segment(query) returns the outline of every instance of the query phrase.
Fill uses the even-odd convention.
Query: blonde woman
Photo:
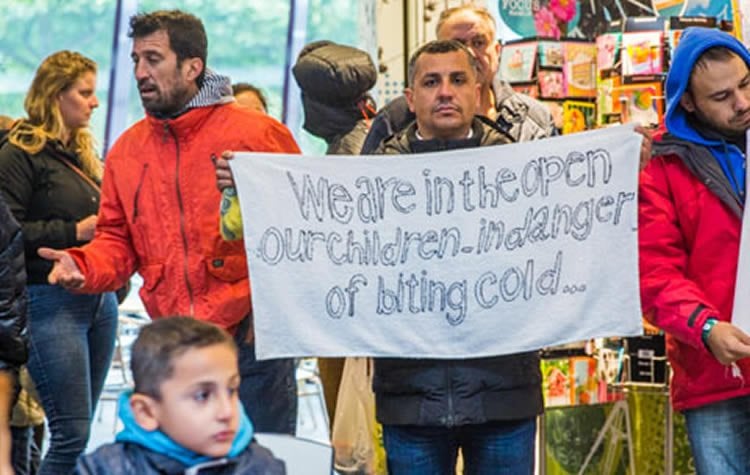
[[[0,187],[12,212],[21,225],[24,237],[29,303],[28,323],[30,339],[28,368],[37,387],[49,423],[50,446],[38,473],[61,475],[70,473],[87,444],[94,407],[102,389],[113,351],[117,321],[117,304],[113,293],[90,295],[73,294],[59,286],[49,285],[46,278],[53,265],[36,254],[41,246],[59,249],[82,245],[93,238],[98,210],[102,165],[95,152],[89,126],[91,116],[98,103],[95,93],[97,67],[93,61],[76,52],[60,51],[46,58],[39,67],[23,103],[28,117],[15,123],[0,147]]]

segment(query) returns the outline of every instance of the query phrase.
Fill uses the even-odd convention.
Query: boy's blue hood
[[[117,434],[116,441],[134,443],[155,452],[177,460],[188,468],[213,459],[210,457],[196,453],[179,445],[160,430],[148,431],[139,426],[135,420],[129,401],[132,392],[126,392],[120,395],[119,404],[119,417],[124,425],[124,429]],[[238,430],[227,458],[235,457],[245,450],[252,440],[254,431],[253,425],[247,416],[241,403],[238,402],[240,411],[240,422]]]
[[[715,29],[699,27],[692,27],[686,29],[674,51],[666,83],[666,90],[667,108],[665,122],[668,131],[673,135],[682,139],[706,145],[713,145],[717,142],[704,139],[688,124],[687,111],[680,105],[680,99],[687,88],[692,70],[697,59],[708,49],[718,46],[723,46],[733,51],[750,66],[750,54],[740,41],[728,34]]]

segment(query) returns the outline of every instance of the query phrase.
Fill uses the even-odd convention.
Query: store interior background
[[[310,41],[326,39],[368,50],[379,68],[379,79],[373,94],[379,107],[403,91],[406,59],[417,46],[433,38],[436,22],[441,10],[468,2],[460,0],[296,0],[270,2],[263,0],[11,0],[0,2],[0,113],[16,117],[23,116],[23,97],[41,59],[60,49],[75,49],[95,59],[100,66],[97,91],[101,106],[94,115],[92,124],[102,155],[123,131],[144,115],[132,75],[130,40],[126,35],[128,17],[139,11],[169,8],[186,9],[203,19],[209,36],[208,67],[230,76],[234,82],[250,82],[264,90],[269,100],[269,113],[289,126],[305,154],[323,154],[326,144],[302,130],[303,116],[299,92],[290,71],[299,50]],[[580,473],[690,473],[689,455],[679,423],[674,425],[666,403],[665,388],[651,387],[641,390],[614,388],[627,395],[628,404],[566,404],[547,410],[543,440],[546,451],[539,470],[548,473],[576,473],[585,462],[588,468]],[[128,376],[121,364],[127,360],[129,346],[145,313],[137,295],[140,280],[136,275],[132,292],[121,308],[120,359],[115,362],[95,422],[90,449],[112,440],[116,426],[114,393],[128,385]],[[734,21],[746,45],[750,39],[750,19],[741,12],[750,12],[750,0],[703,0],[671,1],[595,0],[589,4],[606,4],[619,14],[646,9],[671,15],[706,13]],[[299,436],[324,442],[328,440],[327,417],[313,360],[302,360],[298,373],[300,399]],[[530,13],[537,0],[488,0],[483,2],[499,21],[498,35],[505,41],[519,39],[526,30],[519,18]],[[635,458],[638,471],[628,462],[629,458]]]

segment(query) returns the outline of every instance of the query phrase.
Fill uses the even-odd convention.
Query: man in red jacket
[[[707,28],[686,29],[674,53],[666,87],[667,97],[666,134],[654,144],[654,157],[641,174],[640,194],[639,239],[642,305],[647,318],[666,332],[669,358],[674,373],[671,390],[674,409],[684,412],[696,467],[699,474],[750,474],[750,336],[731,323],[745,194],[746,132],[750,125],[750,55],[742,44],[728,34]]]
[[[202,22],[192,15],[178,11],[159,11],[131,17],[130,36],[134,39],[132,53],[135,77],[146,117],[125,131],[108,154],[95,238],[85,247],[60,251],[41,249],[39,254],[56,262],[48,280],[79,292],[94,293],[120,288],[136,270],[144,279],[140,295],[151,318],[181,315],[211,322],[233,333],[239,344],[240,397],[256,428],[262,432],[295,433],[297,402],[293,360],[285,359],[259,362],[255,361],[247,264],[243,241],[225,242],[219,234],[219,192],[215,186],[212,160],[226,150],[300,153],[288,129],[270,117],[238,106],[233,100],[230,80],[206,68],[207,40]]]

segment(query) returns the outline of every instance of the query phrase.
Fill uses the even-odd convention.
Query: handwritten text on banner
[[[265,154],[238,154],[231,163],[241,202],[252,290],[257,353],[259,357],[360,355],[440,358],[477,357],[518,352],[592,337],[641,334],[641,320],[637,268],[637,178],[640,138],[630,127],[619,127],[529,143],[467,149],[430,154],[364,157],[307,157]]]

